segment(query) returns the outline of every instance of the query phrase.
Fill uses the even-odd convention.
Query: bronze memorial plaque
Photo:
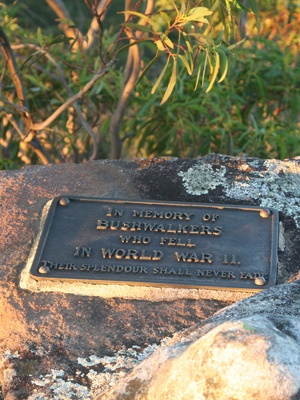
[[[270,287],[276,283],[278,229],[278,211],[271,209],[242,206],[215,205],[154,201],[126,201],[71,197],[67,198],[61,197],[53,200],[48,213],[31,268],[31,276],[36,280],[81,281],[90,283],[188,287],[239,290],[258,290]]]

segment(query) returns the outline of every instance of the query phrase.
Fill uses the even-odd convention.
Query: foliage
[[[212,152],[235,155],[246,155],[264,158],[278,158],[293,157],[300,154],[300,124],[298,111],[300,104],[300,62],[299,58],[300,24],[300,14],[297,10],[281,7],[280,13],[276,12],[263,21],[260,37],[250,37],[239,48],[235,49],[235,56],[230,58],[228,75],[222,85],[216,84],[209,94],[193,92],[196,78],[191,79],[179,73],[176,91],[171,101],[159,107],[159,97],[162,93],[149,97],[150,82],[140,82],[136,89],[137,96],[133,98],[130,107],[131,113],[124,123],[125,133],[133,131],[138,133],[132,137],[128,150],[131,156],[146,157],[168,155],[183,157],[195,157]],[[169,75],[162,84],[166,87]]]

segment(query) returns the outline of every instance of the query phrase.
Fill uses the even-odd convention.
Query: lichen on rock
[[[226,179],[224,178],[226,169],[223,165],[219,170],[214,170],[212,166],[208,164],[200,164],[189,168],[186,172],[181,171],[178,175],[182,177],[184,186],[186,190],[189,194],[199,195],[208,193],[210,190],[214,189],[218,186],[226,183]]]

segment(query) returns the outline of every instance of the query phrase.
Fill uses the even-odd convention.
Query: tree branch
[[[18,68],[15,60],[14,55],[7,37],[0,26],[0,46],[4,55],[6,63],[7,68],[10,74],[15,86],[17,95],[21,109],[20,112],[22,118],[25,124],[27,132],[25,135],[20,133],[20,130],[17,130],[21,137],[24,142],[36,153],[43,163],[49,163],[53,162],[52,158],[48,155],[47,151],[43,148],[39,141],[37,137],[35,137],[36,133],[33,128],[33,123],[32,118],[29,111],[28,103],[22,79],[18,71]],[[10,121],[14,121],[12,115],[8,114],[6,115]]]
[[[6,116],[7,118],[11,124],[19,134],[26,145],[34,151],[43,164],[47,164],[55,162],[53,160],[48,154],[42,146],[37,137],[34,137],[30,142],[26,141],[26,134],[25,136],[14,119],[12,115],[7,113]]]
[[[140,70],[140,54],[138,45],[134,45],[129,48],[128,57],[126,65],[126,71],[123,83],[123,89],[116,109],[111,118],[110,127],[111,153],[110,157],[113,159],[121,158],[122,142],[120,135],[121,126],[124,114],[129,98],[138,78]],[[155,0],[148,0],[145,12],[148,16],[152,14]],[[125,32],[129,39],[130,43],[134,43],[136,39],[133,34],[132,30],[126,27]],[[129,11],[131,8],[132,0],[126,0],[125,11]],[[125,21],[128,21],[129,14],[125,13]],[[141,37],[142,31],[137,32],[137,37]],[[147,22],[143,19],[140,25],[143,25]]]
[[[99,22],[96,16],[94,16],[88,31],[87,36],[88,40],[83,45],[84,49],[88,51],[92,48],[95,42],[97,37],[99,37]],[[112,0],[101,0],[97,7],[97,14],[99,15],[101,23],[104,20],[105,14],[111,1]]]
[[[58,17],[58,18],[63,19],[67,19],[71,20],[71,16],[68,10],[62,0],[46,0],[47,3],[52,9]],[[69,24],[65,22],[61,22],[59,25],[65,34],[65,36],[75,39],[77,35],[77,30],[73,28],[69,28]],[[78,47],[81,40],[82,42],[82,36],[78,29],[78,36],[79,40],[74,43],[73,50],[77,50]]]
[[[108,73],[109,69],[115,61],[116,60],[113,60],[108,63],[106,67],[98,71],[94,76],[79,92],[74,95],[63,104],[50,116],[44,121],[40,123],[37,123],[33,125],[33,129],[37,130],[41,130],[45,128],[50,124],[64,111],[73,103],[80,98],[93,86],[96,81],[107,73]]]
[[[28,133],[31,129],[32,121],[29,113],[28,104],[22,79],[18,71],[18,67],[15,60],[10,44],[6,35],[0,25],[0,46],[4,55],[6,63],[7,69],[8,69],[16,89],[18,99],[21,107],[25,110],[21,114],[26,126]]]
[[[18,49],[26,47],[32,48],[38,50],[46,56],[56,67],[59,74],[59,78],[52,74],[55,78],[59,80],[64,85],[68,92],[70,99],[74,98],[74,95],[72,91],[65,78],[63,71],[61,67],[57,61],[48,51],[44,49],[39,46],[32,44],[23,44],[19,45],[13,46],[13,48]],[[91,137],[93,142],[93,151],[88,160],[92,160],[96,159],[98,150],[98,141],[94,131],[87,121],[84,117],[82,112],[77,102],[75,100],[73,105],[80,119],[83,126],[87,130]],[[71,102],[65,109],[70,106]],[[64,104],[60,107],[64,106],[65,102]],[[61,112],[65,111],[63,109]]]

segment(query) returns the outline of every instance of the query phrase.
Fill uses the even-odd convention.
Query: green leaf
[[[142,117],[151,106],[157,99],[156,96],[151,96],[149,101],[145,103],[145,104],[139,111],[136,116],[136,118],[138,118]]]
[[[243,39],[242,40],[227,47],[228,50],[232,50],[238,46],[238,45],[242,44],[245,40],[245,38]]]
[[[206,51],[204,66],[202,77],[202,85],[201,85],[203,88],[204,84],[205,76],[206,72],[208,57],[208,52]]]
[[[163,12],[160,12],[160,14],[164,20],[168,25],[169,26],[171,22],[171,20],[167,13]]]
[[[77,28],[77,27],[76,23],[75,25],[73,21],[67,18],[58,18],[54,20],[62,23],[68,24],[68,26],[73,28]]]
[[[132,23],[122,23],[121,25],[125,27],[127,27],[131,29],[133,29],[137,31],[141,31],[150,33],[151,32],[153,31],[148,27],[143,25]]]
[[[194,33],[190,33],[186,35],[194,37],[196,38],[200,38],[204,40],[203,41],[209,45],[215,46],[214,45],[215,43],[213,39],[210,37],[201,33],[193,32]]]
[[[74,45],[77,41],[79,36],[79,34],[76,34],[76,36],[72,42],[69,47],[69,50],[73,50],[72,49]]]
[[[140,39],[121,47],[117,52],[117,54],[118,54],[125,50],[134,45],[136,45],[143,42],[153,42],[153,40],[148,38],[143,38],[145,39]]]
[[[206,93],[208,93],[212,88],[217,77],[217,75],[219,70],[220,64],[220,57],[218,53],[216,51],[215,56],[215,64],[212,77],[209,85],[207,89],[206,88]]]
[[[255,15],[256,22],[258,30],[259,32],[260,28],[260,22],[258,16],[259,16],[259,12],[257,2],[256,0],[248,0],[249,2],[250,7],[253,12]]]
[[[158,78],[151,91],[151,94],[154,94],[162,79],[167,69],[169,62],[170,58],[168,58],[166,64],[161,72],[161,73]]]
[[[227,57],[225,53],[222,49],[219,48],[218,51],[220,58],[220,70],[222,75],[221,76],[219,80],[219,83],[223,81],[225,78],[227,74],[228,68],[228,61]]]
[[[22,69],[28,62],[28,61],[32,59],[35,55],[40,53],[40,50],[37,51],[33,53],[28,57],[25,60],[18,69],[18,71]]]
[[[185,42],[187,46],[188,51],[193,54],[193,50],[189,41],[187,37],[186,36],[185,34],[184,36]]]
[[[142,72],[138,79],[136,84],[138,84],[147,72],[156,61],[160,58],[163,53],[159,52],[158,53],[147,65]]]
[[[247,7],[245,5],[242,1],[237,0],[237,2],[241,9],[243,9],[245,11],[250,12],[250,9]]]
[[[153,21],[150,18],[143,14],[138,12],[132,11],[123,11],[118,13],[124,13],[134,15],[146,20],[149,24],[153,26],[154,30],[155,29],[155,25]]]
[[[37,36],[40,46],[43,47],[43,38],[40,26],[37,30]]]
[[[161,105],[165,103],[170,96],[174,88],[176,83],[177,71],[177,59],[174,59],[172,74],[166,91],[160,104]]]
[[[179,54],[178,56],[181,60],[186,68],[189,75],[192,75],[192,69],[189,64],[187,59],[186,56]]]
[[[202,67],[201,64],[198,69],[196,81],[194,89],[194,91],[196,91],[198,86],[200,76]]]
[[[226,6],[228,14],[228,33],[230,34],[231,29],[232,15],[231,8],[229,0],[225,0],[226,4]]]
[[[187,21],[189,21],[204,22],[202,17],[210,16],[213,12],[207,8],[205,7],[197,7],[190,10],[186,18]]]
[[[48,47],[54,44],[62,42],[67,42],[68,40],[64,35],[60,35],[58,36],[49,42],[47,42],[46,46]]]

